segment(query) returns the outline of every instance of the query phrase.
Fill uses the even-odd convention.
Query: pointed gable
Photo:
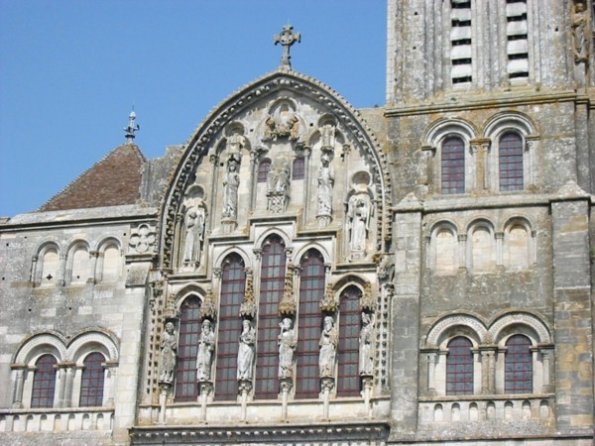
[[[146,160],[137,145],[125,144],[114,149],[104,158],[82,174],[62,191],[53,197],[41,207],[39,211],[50,211],[72,209],[102,207],[129,204],[134,204],[140,197],[140,188],[143,166]]]

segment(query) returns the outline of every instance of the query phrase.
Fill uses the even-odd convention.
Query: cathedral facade
[[[135,116],[131,113],[126,140],[37,211],[0,220],[0,443],[26,445],[37,443],[72,445],[309,444],[447,444],[592,445],[594,436],[594,317],[591,262],[594,255],[595,126],[594,7],[590,0],[388,0],[387,95],[384,107],[357,110],[331,88],[291,68],[290,49],[300,36],[288,25],[275,39],[284,49],[281,65],[222,101],[182,145],[169,147],[162,158],[147,160],[134,142]]]

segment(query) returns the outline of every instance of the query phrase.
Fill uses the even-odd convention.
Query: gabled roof
[[[137,145],[125,144],[114,149],[105,157],[83,173],[63,190],[44,204],[38,211],[50,211],[71,209],[88,208],[133,204],[140,198],[140,188],[143,166],[146,160]]]

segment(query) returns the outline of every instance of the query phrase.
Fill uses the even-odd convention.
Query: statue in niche
[[[585,62],[588,60],[588,41],[589,37],[587,28],[588,24],[588,15],[585,9],[584,3],[580,2],[575,5],[575,6],[572,18],[573,40],[573,50],[576,63]]]
[[[237,380],[239,381],[243,380],[250,381],[252,378],[255,355],[256,332],[250,319],[244,319],[242,322],[242,331],[240,335],[237,362]]]
[[[233,152],[228,156],[226,173],[223,182],[224,189],[223,196],[223,218],[235,219],[237,215],[238,203],[238,191],[240,179],[239,176],[239,170],[241,159],[241,155],[239,152],[233,153]]]
[[[277,213],[285,211],[289,200],[290,170],[289,163],[283,159],[275,169],[270,171],[267,183],[268,210]]]
[[[174,380],[174,374],[176,362],[177,344],[177,337],[175,332],[173,323],[168,321],[165,325],[165,331],[162,333],[160,346],[159,367],[159,383],[161,384],[172,385]]]
[[[348,202],[347,217],[347,225],[349,232],[349,244],[351,252],[357,257],[365,253],[370,221],[373,211],[373,205],[369,195],[365,192],[360,192],[351,196]]]
[[[362,327],[360,332],[359,345],[359,373],[363,376],[369,376],[373,374],[373,351],[372,347],[373,339],[373,316],[363,311],[361,315],[362,321]]]
[[[185,234],[183,256],[183,266],[194,266],[199,264],[202,251],[202,246],[204,239],[204,235],[206,216],[206,212],[204,204],[201,199],[197,204],[190,204],[186,209],[184,219]]]
[[[284,317],[279,325],[281,330],[278,337],[279,355],[279,361],[278,376],[280,379],[291,378],[293,369],[293,355],[297,345],[297,341],[292,319],[288,317]]]
[[[323,322],[323,328],[319,344],[320,349],[319,356],[319,372],[321,378],[334,378],[334,373],[335,361],[338,343],[338,335],[334,320],[332,316],[325,316]]]
[[[321,157],[321,166],[318,177],[318,212],[317,216],[326,217],[330,217],[332,214],[332,197],[334,181],[334,174],[330,166],[331,156],[327,153],[323,153]]]
[[[199,341],[197,359],[197,378],[199,382],[210,381],[212,357],[215,346],[215,335],[212,328],[212,323],[209,319],[205,319],[202,323],[201,333],[199,337]]]
[[[321,140],[321,146],[323,149],[326,148],[334,149],[335,141],[335,127],[331,124],[325,124],[320,128]]]

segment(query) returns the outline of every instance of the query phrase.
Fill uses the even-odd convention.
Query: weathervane
[[[291,69],[291,64],[290,47],[295,43],[301,41],[301,33],[293,33],[293,26],[288,24],[284,26],[281,32],[274,37],[274,45],[281,44],[283,47],[283,52],[281,60],[281,68]]]
[[[135,132],[139,131],[140,130],[140,126],[139,125],[135,123],[136,115],[133,108],[129,115],[128,127],[124,128],[125,132],[126,143],[131,145],[134,141],[135,136]]]

